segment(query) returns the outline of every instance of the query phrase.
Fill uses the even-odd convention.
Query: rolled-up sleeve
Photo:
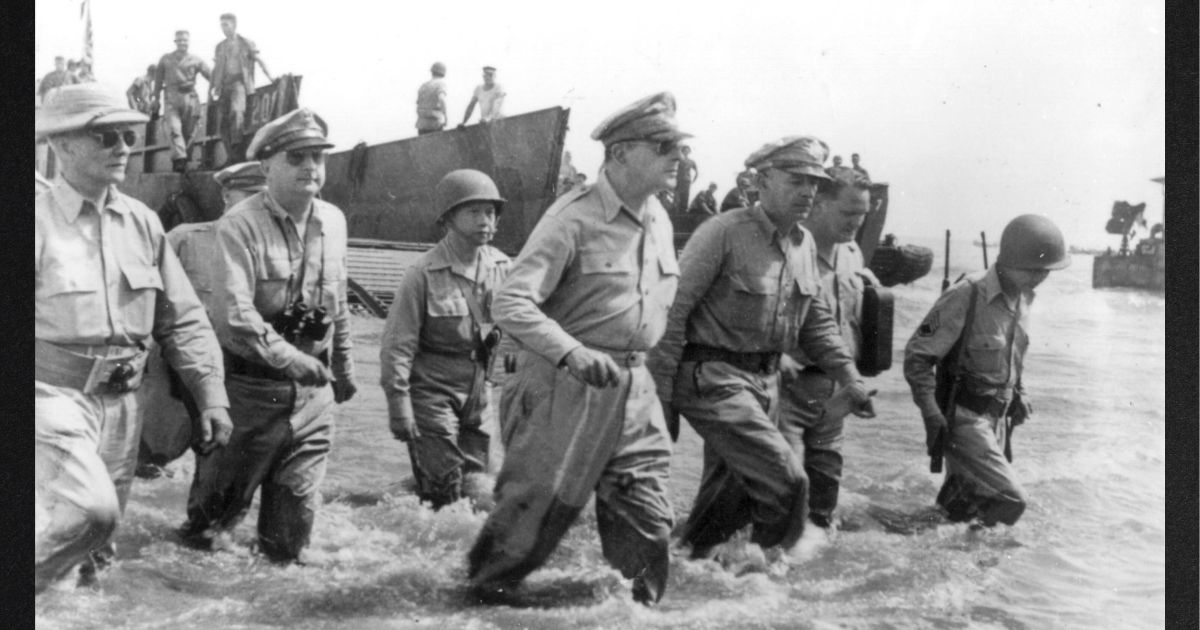
[[[229,406],[224,384],[223,360],[217,338],[204,310],[173,249],[168,246],[165,234],[158,242],[159,270],[163,284],[162,297],[156,307],[153,336],[163,348],[166,360],[177,372],[201,409]]]
[[[288,342],[263,320],[255,305],[257,268],[249,245],[255,241],[250,226],[236,217],[228,217],[217,222],[218,253],[214,267],[217,280],[214,287],[213,324],[222,346],[238,355],[278,369],[284,369],[296,359],[300,351]]]
[[[713,221],[701,225],[688,240],[679,260],[680,278],[674,301],[669,312],[666,328],[663,336],[650,355],[649,368],[654,378],[659,399],[663,401],[671,401],[673,396],[673,383],[686,338],[687,322],[695,307],[705,295],[720,271],[724,255],[725,242],[723,229],[719,229],[719,222]]]
[[[405,274],[391,304],[380,344],[380,382],[387,401],[389,418],[413,418],[409,381],[413,360],[418,350],[421,328],[424,322],[426,284],[425,275],[422,269],[410,268]]]
[[[538,223],[496,294],[493,305],[493,314],[498,325],[530,350],[557,364],[569,353],[583,344],[565,331],[559,324],[545,314],[540,307],[557,288],[566,270],[575,258],[575,240],[566,223],[553,216],[544,216]]]

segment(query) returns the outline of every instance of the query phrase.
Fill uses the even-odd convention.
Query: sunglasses
[[[314,163],[319,165],[324,163],[326,154],[323,150],[296,150],[296,151],[286,151],[286,159],[289,165],[294,166],[298,166],[302,165],[307,157],[311,157]]]
[[[647,140],[634,140],[633,143],[650,145],[654,147],[655,153],[660,156],[666,156],[678,150],[681,151],[686,145],[678,141],[674,140],[663,141],[659,142]]]
[[[125,145],[131,147],[135,146],[139,139],[139,135],[137,131],[131,129],[121,130],[110,130],[93,131],[88,133],[105,149],[111,149],[115,147],[123,141]]]

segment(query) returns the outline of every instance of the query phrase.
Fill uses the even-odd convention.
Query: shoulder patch
[[[939,311],[933,309],[926,317],[917,330],[919,336],[931,336],[940,328],[940,322]]]

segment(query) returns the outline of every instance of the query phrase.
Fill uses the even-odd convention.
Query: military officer
[[[165,473],[167,464],[184,454],[190,443],[193,434],[191,424],[196,415],[195,403],[179,385],[178,375],[168,369],[158,352],[151,352],[145,381],[142,387],[144,423],[138,457],[137,476],[145,478],[155,478]],[[167,241],[178,256],[196,294],[211,317],[210,304],[214,280],[212,267],[217,255],[215,221],[179,224],[167,234]],[[213,178],[221,187],[225,212],[239,201],[267,188],[258,162],[243,162],[215,172]]]
[[[648,605],[660,600],[666,586],[672,513],[666,492],[671,444],[645,359],[663,332],[678,278],[671,224],[654,194],[673,187],[681,155],[680,140],[690,137],[675,125],[675,99],[668,93],[659,93],[633,103],[602,122],[590,136],[604,144],[605,158],[596,184],[563,194],[541,217],[497,294],[494,309],[498,325],[522,344],[515,373],[507,383],[501,410],[506,458],[497,480],[496,505],[469,554],[469,578],[483,592],[510,589],[545,561],[595,491],[597,520],[604,556],[628,578],[633,578],[633,598]]]
[[[228,391],[234,427],[230,447],[198,459],[196,476],[188,498],[188,519],[183,528],[185,538],[203,548],[218,549],[228,544],[230,531],[243,519],[260,484],[262,493],[258,523],[258,548],[273,561],[296,561],[309,542],[333,432],[334,404],[349,400],[355,393],[346,289],[347,224],[339,208],[315,198],[324,182],[327,126],[319,116],[302,107],[259,128],[246,151],[260,162],[268,188],[236,205],[218,221],[213,293],[210,306],[215,329],[225,354]]]
[[[663,339],[653,353],[651,365],[666,415],[677,425],[677,414],[686,417],[706,443],[703,480],[681,538],[692,547],[692,558],[708,557],[713,548],[746,524],[753,524],[752,544],[789,549],[802,535],[807,509],[807,480],[802,463],[780,431],[778,415],[778,369],[781,353],[791,351],[798,342],[807,355],[849,391],[855,405],[866,408],[871,401],[837,328],[827,301],[821,298],[814,238],[799,222],[810,213],[819,183],[828,179],[822,166],[829,152],[825,143],[812,136],[791,136],[767,144],[747,158],[745,166],[755,168],[760,199],[754,206],[722,213],[703,223],[687,242],[680,259],[682,275]]]
[[[498,215],[505,202],[491,178],[478,170],[462,169],[450,172],[440,180],[435,191],[445,237],[407,270],[390,308],[381,343],[381,383],[388,401],[390,427],[396,439],[407,442],[419,497],[437,509],[462,497],[466,476],[487,472],[489,436],[481,427],[488,394],[485,384],[490,355],[500,338],[492,317],[493,294],[510,267],[508,257],[489,244],[496,233]]]
[[[989,527],[999,523],[1014,525],[1026,508],[1026,496],[1011,467],[1010,442],[1012,427],[1023,423],[1032,412],[1021,381],[1024,356],[1028,346],[1028,320],[1035,289],[1052,270],[1065,268],[1071,263],[1060,229],[1046,216],[1025,213],[1011,220],[1002,233],[999,254],[993,267],[970,275],[943,293],[908,342],[905,351],[904,373],[925,423],[928,447],[932,453],[943,434],[947,474],[936,501],[953,521],[974,521]],[[951,403],[950,394],[952,380],[959,380]]]
[[[835,323],[851,357],[857,361],[862,341],[860,326],[864,280],[879,286],[874,274],[864,266],[862,253],[854,240],[870,209],[870,181],[850,169],[833,167],[827,169],[828,183],[818,194],[817,203],[802,224],[810,233],[817,252],[817,263],[822,292],[830,305]],[[844,416],[824,411],[837,386],[835,379],[828,375],[799,348],[781,356],[781,361],[788,365],[781,369],[780,390],[781,430],[800,458],[809,481],[809,521],[823,529],[830,528],[838,497],[843,462],[841,452],[843,438]]]
[[[65,86],[48,94],[34,125],[38,141],[46,137],[60,164],[60,177],[35,200],[35,586],[38,591],[92,554],[83,577],[90,580],[113,552],[107,544],[127,500],[135,466],[139,431],[138,390],[148,353],[146,345],[153,337],[196,401],[204,449],[226,443],[231,428],[217,341],[202,307],[164,233],[156,214],[143,204],[119,192],[115,185],[123,181],[131,149],[148,117],[128,108],[124,99],[105,85],[87,83]]]

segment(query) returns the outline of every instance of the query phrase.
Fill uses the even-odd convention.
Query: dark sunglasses
[[[656,154],[660,156],[665,156],[670,154],[677,150],[681,151],[686,145],[684,143],[674,140],[663,141],[659,142],[648,140],[634,140],[633,143],[649,145],[653,147]]]
[[[307,157],[311,156],[314,163],[319,165],[324,163],[326,154],[323,150],[297,150],[286,152],[286,158],[289,165],[296,166],[302,165]]]
[[[123,140],[125,145],[131,147],[135,146],[139,139],[139,135],[137,131],[131,129],[121,130],[110,130],[92,131],[88,133],[105,149],[111,149],[115,147]]]

